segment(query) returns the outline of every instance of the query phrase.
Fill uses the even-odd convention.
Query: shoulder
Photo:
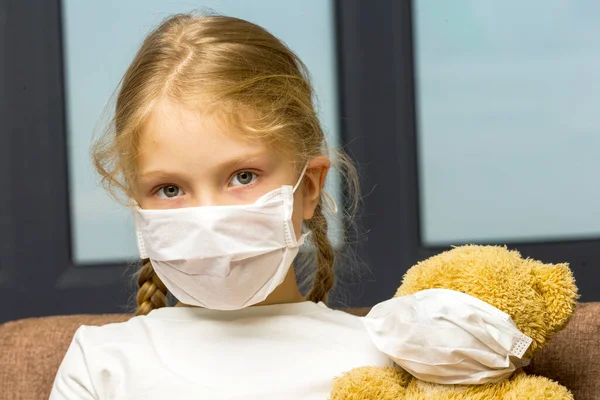
[[[323,318],[331,321],[341,325],[348,328],[354,329],[363,330],[363,325],[361,321],[361,317],[359,317],[351,313],[342,310],[329,308],[323,304],[322,306],[325,310],[322,316]]]
[[[125,322],[113,323],[101,326],[81,326],[75,334],[71,347],[78,348],[92,377],[98,378],[109,374],[113,382],[124,368],[128,370],[134,365],[148,365],[152,360],[152,351],[156,346],[156,328],[152,326],[152,320],[146,316],[136,316]],[[165,335],[158,335],[162,339]],[[133,360],[137,361],[132,364]]]
[[[138,316],[124,322],[112,323],[100,326],[83,325],[79,327],[74,336],[73,341],[78,343],[83,347],[94,347],[109,343],[128,342],[135,342],[139,335],[144,333],[146,322],[146,316]]]
[[[96,366],[101,368],[106,364],[110,364],[128,359],[144,359],[147,352],[156,346],[156,336],[162,339],[165,335],[160,334],[159,328],[155,327],[151,319],[146,316],[136,316],[125,322],[113,323],[100,326],[92,326],[84,325],[79,328],[74,335],[71,347],[77,347],[91,369]]]
[[[139,365],[148,365],[148,351],[144,351],[147,347],[145,323],[146,317],[135,317],[126,322],[114,323],[101,326],[80,326],[76,332],[56,375],[50,399],[54,400],[73,399],[85,399],[112,398],[114,388],[122,387],[126,379],[124,371],[130,372],[128,365],[130,360],[139,360]]]
[[[362,329],[361,317],[354,314],[348,309],[345,310],[340,308],[331,308],[323,303],[318,303],[317,305],[322,312],[319,314],[325,319],[327,319],[351,328]]]
[[[337,340],[340,344],[345,343],[352,347],[355,347],[361,344],[368,347],[372,347],[372,342],[361,317],[352,314],[345,311],[331,309],[321,303],[322,312],[313,314],[311,317],[316,320],[314,326],[320,326],[322,332],[327,332]]]

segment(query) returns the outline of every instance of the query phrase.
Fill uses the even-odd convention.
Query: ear
[[[319,156],[309,161],[302,184],[303,208],[303,219],[311,219],[313,215],[320,198],[331,163],[328,157],[324,156]]]
[[[565,326],[573,314],[578,296],[577,289],[574,278],[568,264],[564,263],[555,265],[551,264],[545,264],[538,261],[530,260],[535,283],[535,289],[544,298],[546,309],[546,316],[549,326],[549,330],[552,335],[557,332]]]

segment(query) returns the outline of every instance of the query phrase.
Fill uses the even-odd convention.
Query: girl
[[[357,366],[391,366],[391,361],[376,350],[359,319],[324,305],[334,281],[334,253],[327,237],[323,187],[330,166],[325,139],[312,102],[313,93],[304,65],[290,49],[261,27],[239,19],[220,16],[173,15],[147,37],[125,75],[117,98],[114,131],[95,147],[94,162],[109,189],[119,189],[131,200],[142,266],[138,276],[137,316],[124,323],[96,327],[82,326],[77,332],[55,379],[50,399],[327,399],[333,378]],[[300,292],[292,262],[307,235],[316,248],[317,266],[312,286],[306,298]],[[166,307],[167,290],[180,301],[173,307]]]

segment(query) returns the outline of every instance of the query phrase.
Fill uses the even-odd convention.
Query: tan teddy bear
[[[461,292],[482,300],[509,315],[518,329],[533,340],[523,357],[530,358],[547,343],[554,334],[565,326],[573,313],[577,297],[577,291],[572,274],[567,264],[545,264],[539,261],[524,258],[516,251],[510,251],[504,247],[471,245],[456,248],[425,260],[412,267],[405,275],[395,297],[410,295],[428,289],[440,288]],[[544,377],[528,375],[519,368],[508,378],[496,382],[479,385],[454,385],[430,383],[418,379],[399,368],[360,367],[353,370],[335,380],[330,400],[343,400],[455,399],[573,399],[572,394],[564,387]]]

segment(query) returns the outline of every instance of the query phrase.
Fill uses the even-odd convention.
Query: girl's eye
[[[156,192],[157,196],[163,198],[173,198],[178,196],[183,191],[177,186],[173,185],[169,185],[161,188]]]
[[[252,172],[248,171],[243,171],[236,174],[232,177],[230,182],[230,186],[245,186],[251,184],[258,176],[258,175]]]

